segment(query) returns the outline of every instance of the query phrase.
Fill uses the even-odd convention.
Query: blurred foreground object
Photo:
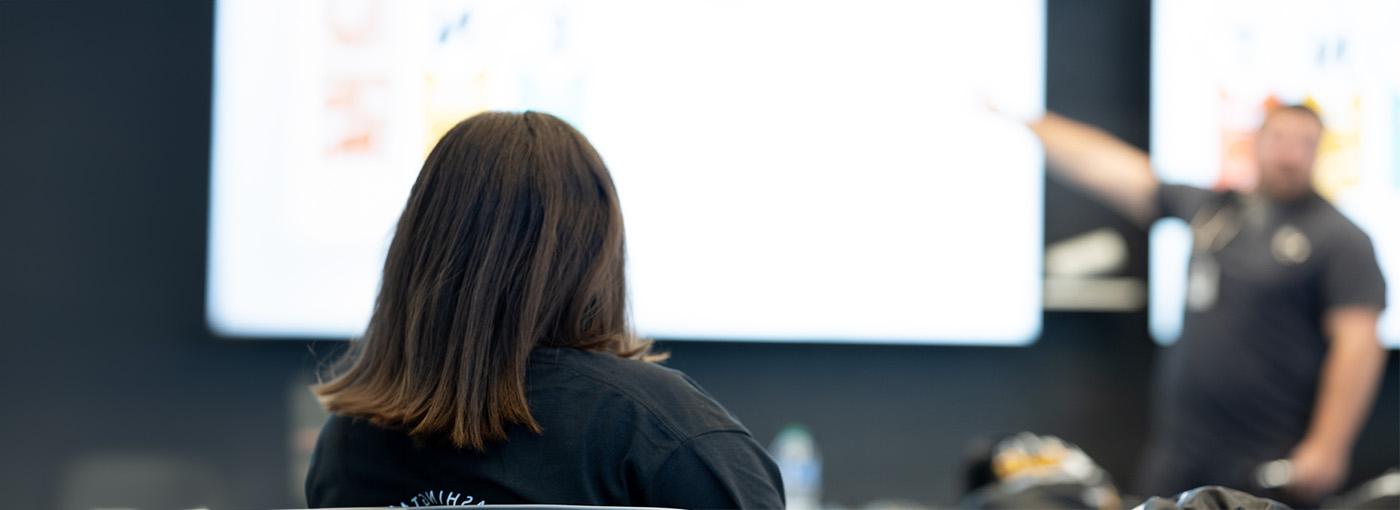
[[[1173,499],[1153,496],[1133,510],[1292,510],[1289,506],[1274,500],[1251,495],[1241,491],[1217,486],[1206,486],[1182,492]]]
[[[1119,493],[1106,472],[1078,447],[1059,438],[1024,432],[975,445],[970,448],[967,463],[967,492],[958,504],[962,509],[1010,509],[1017,508],[1114,510],[1122,507]]]
[[[1400,468],[1393,468],[1381,476],[1374,479],[1347,493],[1328,500],[1321,506],[1327,509],[1372,510],[1400,508]]]

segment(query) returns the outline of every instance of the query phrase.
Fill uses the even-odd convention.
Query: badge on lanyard
[[[1218,252],[1237,235],[1241,227],[1241,222],[1235,209],[1227,206],[1221,206],[1208,214],[1204,211],[1192,220],[1194,239],[1187,280],[1186,307],[1189,311],[1199,312],[1208,310],[1214,306],[1218,300],[1221,275]]]
[[[1219,266],[1213,254],[1198,252],[1192,256],[1189,266],[1186,297],[1186,306],[1188,310],[1195,312],[1205,311],[1213,307],[1217,299],[1219,292],[1220,273]]]

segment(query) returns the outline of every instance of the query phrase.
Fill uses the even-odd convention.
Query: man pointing
[[[1313,167],[1324,126],[1315,111],[1297,104],[1271,110],[1257,132],[1258,189],[1249,192],[1217,191],[1161,183],[1153,176],[1147,154],[1096,128],[1051,113],[1029,123],[1044,145],[1052,173],[1099,198],[1144,227],[1161,217],[1177,217],[1190,223],[1194,241],[1189,271],[1185,322],[1179,343],[1168,348],[1156,371],[1151,442],[1143,472],[1144,493],[1160,496],[1203,485],[1222,485],[1248,490],[1257,489],[1251,475],[1260,464],[1277,459],[1290,460],[1291,472],[1286,490],[1295,504],[1313,505],[1338,488],[1346,478],[1353,443],[1370,410],[1385,361],[1377,336],[1377,320],[1385,305],[1385,285],[1369,237],[1312,188]]]

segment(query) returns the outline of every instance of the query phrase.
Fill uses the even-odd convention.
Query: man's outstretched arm
[[[1142,226],[1148,226],[1157,216],[1156,194],[1159,184],[1150,167],[1148,154],[1096,127],[1048,112],[1044,116],[1027,124],[1044,145],[1051,173],[1066,180],[1072,185],[1096,196],[1127,217]]]

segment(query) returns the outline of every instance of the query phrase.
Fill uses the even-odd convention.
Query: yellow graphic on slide
[[[577,118],[585,86],[575,53],[582,47],[580,28],[573,24],[568,4],[561,2],[496,2],[461,0],[439,0],[430,4],[428,28],[431,39],[423,80],[427,131],[425,143],[427,150],[448,130],[462,119],[489,109],[512,109],[517,105],[532,105],[568,119]]]

